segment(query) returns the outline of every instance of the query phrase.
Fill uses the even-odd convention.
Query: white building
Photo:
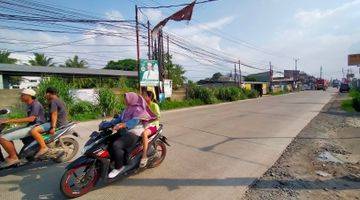
[[[37,88],[40,83],[42,79],[41,77],[24,76],[23,76],[21,80],[19,85],[15,85],[11,86],[11,88],[16,89],[33,89]]]

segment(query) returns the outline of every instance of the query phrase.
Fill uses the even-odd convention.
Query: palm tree
[[[87,65],[88,63],[84,60],[79,60],[79,58],[76,54],[73,59],[67,59],[65,62],[65,66],[63,65],[61,65],[61,67],[76,68],[87,68],[86,64]]]
[[[56,65],[52,62],[53,58],[47,57],[43,54],[39,53],[34,53],[35,58],[31,60],[29,60],[29,63],[33,66],[45,66],[52,67]]]
[[[11,58],[9,57],[11,53],[7,51],[1,50],[0,53],[0,63],[13,64],[15,64],[17,61],[17,59]]]

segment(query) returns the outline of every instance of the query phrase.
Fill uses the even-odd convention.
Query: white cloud
[[[151,23],[155,24],[159,22],[164,19],[165,19],[165,17],[161,10],[155,9],[144,9],[146,10],[142,10],[142,14],[140,11],[140,21],[146,22],[148,19]],[[144,15],[145,13],[145,17]]]
[[[338,7],[332,9],[322,10],[317,9],[308,11],[302,10],[298,11],[294,16],[295,19],[303,26],[309,26],[314,24],[321,20],[325,19],[341,14],[346,11],[355,7],[360,4],[360,0],[353,0],[355,1],[348,2]]]
[[[114,10],[112,10],[105,13],[105,14],[108,19],[113,20],[124,20],[124,18],[120,11]]]

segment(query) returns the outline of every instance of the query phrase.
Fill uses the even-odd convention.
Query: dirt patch
[[[276,162],[262,177],[252,185],[245,195],[244,199],[253,199],[257,200],[264,199],[360,199],[360,115],[356,114],[349,114],[341,110],[341,96],[336,96],[323,108],[322,112],[317,115],[301,132],[286,149],[282,155]]]

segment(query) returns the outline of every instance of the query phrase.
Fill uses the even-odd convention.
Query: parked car
[[[349,92],[350,91],[350,87],[348,83],[341,83],[340,85],[339,92],[342,93]]]

